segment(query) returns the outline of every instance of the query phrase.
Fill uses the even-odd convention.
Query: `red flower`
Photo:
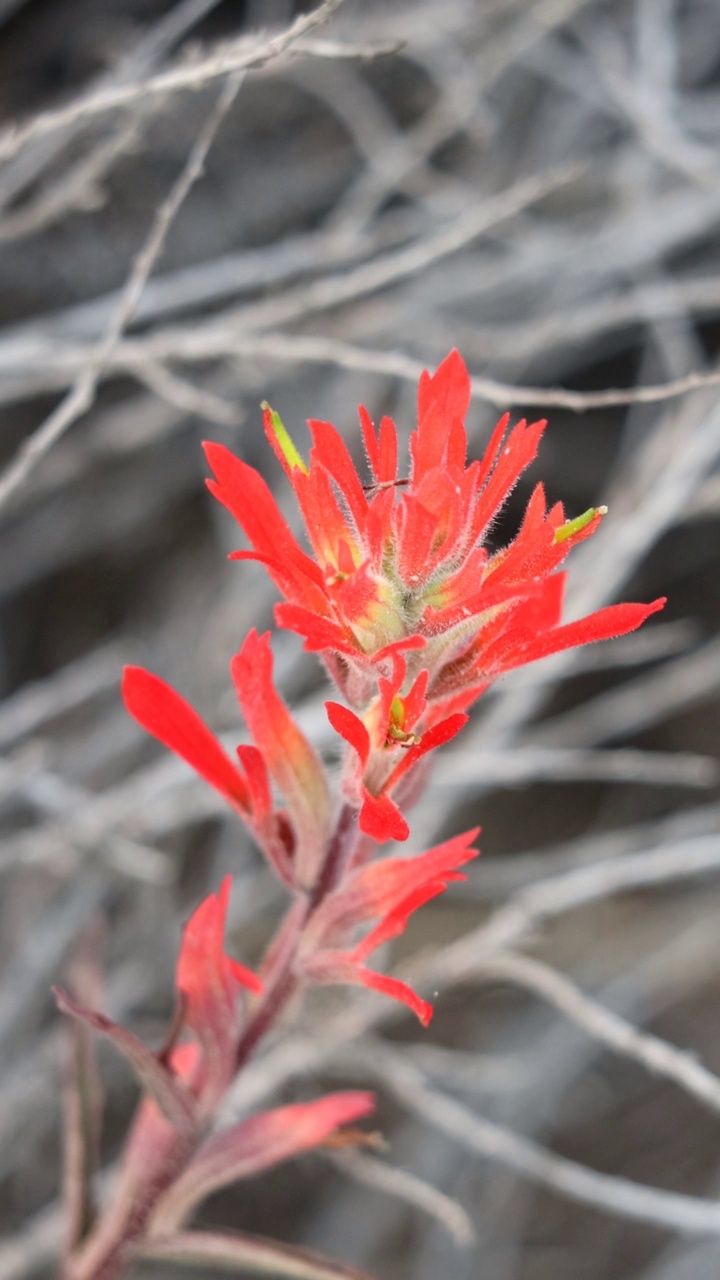
[[[329,422],[310,421],[313,446],[306,464],[276,413],[265,407],[264,428],[299,502],[314,559],[303,552],[284,521],[267,486],[249,466],[218,445],[205,446],[216,479],[208,482],[212,492],[235,515],[254,547],[236,555],[262,561],[286,600],[275,607],[278,624],[302,634],[308,649],[319,651],[353,711],[336,703],[326,704],[332,725],[353,749],[343,781],[346,796],[361,807],[361,830],[380,841],[407,838],[408,826],[390,793],[420,758],[460,730],[463,714],[492,681],[509,670],[570,647],[631,632],[665,603],[613,605],[577,622],[560,625],[564,575],[556,572],[572,547],[595,533],[605,511],[599,507],[567,522],[560,502],[547,510],[542,485],[535,488],[518,535],[509,546],[491,555],[483,541],[522,472],[534,460],[545,423],[519,424],[509,431],[507,415],[498,423],[482,459],[467,463],[464,419],[470,400],[470,379],[461,357],[453,350],[434,375],[422,374],[418,395],[418,425],[410,440],[410,475],[397,477],[397,437],[393,423],[384,417],[377,433],[364,409],[359,412],[373,483],[363,487],[343,439]]]
[[[368,969],[364,962],[380,946],[402,933],[411,914],[445,889],[450,881],[466,878],[455,869],[479,855],[472,843],[479,831],[477,827],[440,845],[417,857],[386,859],[358,870],[317,908],[303,935],[300,957],[303,972],[317,982],[359,984],[402,1002],[415,1012],[423,1025],[428,1025],[433,1008],[402,981]],[[339,947],[349,930],[374,919],[379,922],[350,950]]]
[[[467,721],[467,715],[456,713],[440,720],[421,734],[414,732],[427,711],[426,693],[429,676],[428,670],[422,670],[406,694],[400,694],[406,678],[406,660],[397,651],[392,657],[392,678],[378,678],[379,695],[362,719],[350,710],[334,702],[325,703],[332,727],[351,745],[358,760],[347,769],[344,789],[347,798],[360,806],[360,829],[379,842],[407,839],[409,831],[406,821],[389,794],[421,757],[454,737]]]
[[[342,655],[346,663],[333,662],[332,671],[353,706],[363,706],[373,692],[356,674],[388,658],[388,647],[420,637],[427,642],[421,665],[430,673],[430,700],[449,686],[458,691],[460,672],[472,697],[502,672],[568,646],[631,631],[664,602],[599,611],[576,630],[557,628],[558,618],[543,603],[543,584],[556,570],[573,545],[595,532],[604,509],[592,509],[576,520],[565,521],[561,503],[546,511],[542,487],[535,489],[521,531],[509,548],[490,556],[482,541],[522,472],[535,458],[545,422],[520,423],[508,433],[508,415],[499,422],[482,460],[466,464],[465,414],[470,400],[470,378],[459,354],[452,351],[433,376],[422,374],[418,397],[418,427],[410,439],[410,476],[397,477],[397,440],[393,422],[383,418],[377,435],[366,412],[361,409],[361,423],[373,481],[366,492],[343,440],[330,423],[310,421],[313,447],[306,465],[277,414],[265,408],[265,431],[296,493],[314,557],[308,557],[294,540],[268,489],[252,469],[217,444],[205,448],[216,477],[208,486],[240,522],[255,549],[236,555],[261,559],[286,599],[276,607],[277,623],[303,635],[308,649]],[[526,627],[530,616],[538,628],[559,633],[534,646],[527,643]],[[490,644],[490,662],[483,654]]]

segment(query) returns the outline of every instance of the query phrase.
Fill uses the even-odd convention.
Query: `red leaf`
[[[217,739],[190,705],[164,681],[142,668],[128,666],[123,670],[122,693],[127,710],[141,726],[179,756],[233,805],[247,815],[250,811],[250,793],[245,777],[227,755]]]
[[[195,1206],[217,1189],[258,1173],[317,1146],[340,1127],[370,1113],[374,1106],[373,1094],[363,1092],[340,1092],[309,1102],[280,1107],[245,1119],[207,1140],[199,1149],[184,1171],[158,1203],[153,1215],[151,1229],[152,1233],[172,1231],[182,1224]]]
[[[194,1100],[185,1085],[159,1058],[131,1033],[120,1027],[102,1014],[79,1006],[61,988],[52,988],[61,1011],[84,1022],[98,1032],[107,1036],[118,1050],[130,1063],[144,1089],[155,1102],[166,1119],[180,1132],[187,1135],[194,1133],[196,1126],[196,1112]]]

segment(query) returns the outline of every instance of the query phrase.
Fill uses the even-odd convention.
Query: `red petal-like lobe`
[[[465,466],[466,438],[463,423],[470,402],[471,388],[467,368],[457,350],[452,350],[433,375],[422,372],[418,392],[418,427],[409,440],[412,460],[412,477],[414,486],[434,467],[455,465]]]
[[[331,1094],[311,1102],[289,1105],[252,1116],[209,1138],[199,1149],[185,1170],[158,1203],[152,1218],[152,1234],[172,1230],[183,1222],[194,1207],[216,1190],[294,1157],[321,1144],[342,1126],[367,1115],[375,1108],[372,1093],[347,1091]]]
[[[404,752],[403,758],[393,771],[386,785],[386,789],[390,791],[404,774],[424,755],[451,740],[467,724],[468,716],[462,713],[455,713],[426,731],[422,736],[419,743]]]
[[[273,664],[269,632],[261,636],[253,629],[248,635],[239,654],[232,660],[231,671],[245,720],[255,743],[261,752],[272,777],[286,799],[298,844],[296,859],[298,882],[306,886],[313,883],[314,868],[322,856],[329,823],[330,804],[325,774],[322,764],[275,689],[272,678]]]
[[[414,888],[427,882],[445,878],[453,871],[480,856],[473,844],[480,832],[480,828],[476,827],[453,837],[419,855],[408,858],[399,857],[372,864],[358,872],[349,888],[368,895],[368,908],[370,900],[374,900],[374,909],[368,914],[377,915],[384,914],[395,906]]]
[[[372,422],[366,409],[360,405],[359,411],[362,433],[370,467],[377,484],[388,484],[395,480],[397,469],[397,434],[393,421],[387,417],[382,418],[377,439]]]
[[[355,713],[340,704],[328,700],[324,705],[332,728],[357,752],[363,771],[367,763],[370,753],[371,746],[369,734],[365,725]]]
[[[316,982],[326,985],[339,985],[346,984],[359,985],[388,996],[405,1005],[418,1017],[423,1026],[427,1026],[432,1018],[433,1011],[432,1006],[422,999],[406,984],[399,980],[376,972],[354,962],[351,953],[339,951],[329,951],[305,961],[304,967],[306,974]]]
[[[219,742],[192,707],[163,680],[141,668],[126,667],[123,674],[122,693],[127,710],[141,726],[184,760],[202,777],[215,788],[235,807],[249,814],[251,806],[248,784],[242,773],[226,754]]]
[[[377,651],[371,658],[373,666],[378,667],[388,661],[392,662],[394,654],[426,648],[427,640],[419,635],[410,635],[392,642]]]
[[[527,426],[523,420],[514,428],[489,478],[486,486],[478,501],[473,523],[474,541],[479,538],[507,499],[521,474],[535,458],[541,436],[547,423],[543,420]]]
[[[420,375],[418,394],[418,421],[423,418],[435,401],[448,421],[456,419],[464,420],[471,401],[471,389],[470,378],[465,363],[457,349],[453,349],[441,363],[434,374],[424,371]]]
[[[494,429],[482,459],[476,481],[477,491],[481,490],[494,466],[510,420],[510,413],[505,413],[498,422]]]
[[[353,948],[352,957],[360,964],[381,946],[401,935],[405,930],[409,917],[427,903],[445,891],[446,885],[442,880],[418,887],[407,898],[391,911]],[[465,877],[453,873],[448,879],[464,879]]]
[[[335,481],[346,502],[357,528],[358,532],[362,533],[368,510],[368,501],[363,489],[351,456],[341,435],[333,425],[324,421],[310,420],[308,424],[314,441],[314,448],[310,456],[327,469]]]
[[[661,598],[648,605],[629,603],[609,606],[585,618],[515,642],[509,637],[500,639],[493,647],[494,652],[483,656],[483,665],[487,663],[487,672],[495,675],[570,648],[627,634],[639,628],[648,617],[664,607],[667,599]]]
[[[238,522],[260,557],[266,557],[269,572],[281,592],[290,598],[320,611],[325,609],[322,573],[312,559],[303,552],[283,517],[267,484],[255,470],[223,446],[205,442],[204,449],[208,462],[217,479],[206,482],[210,491],[230,512]]]
[[[355,982],[369,989],[393,999],[409,1008],[418,1018],[423,1027],[428,1027],[433,1015],[433,1006],[423,999],[407,984],[396,978],[381,974],[362,966],[356,970]]]
[[[305,638],[304,648],[310,652],[321,652],[326,649],[346,654],[356,658],[361,655],[359,649],[346,630],[328,619],[317,615],[302,606],[290,603],[281,603],[275,606],[275,619],[279,627],[295,632]]]
[[[359,820],[360,830],[380,844],[389,840],[404,841],[409,837],[409,827],[396,805],[387,795],[373,796],[365,789]]]
[[[480,828],[476,828],[450,839],[418,856],[389,858],[366,866],[354,873],[346,884],[328,897],[316,913],[313,922],[313,932],[334,929],[340,925],[347,926],[386,916],[407,900],[408,896],[429,884],[447,880],[452,872],[478,856],[478,851],[472,846]]]
[[[226,955],[224,949],[225,926],[232,878],[228,875],[224,879],[219,894],[209,894],[192,914],[184,930],[176,968],[176,987],[186,1000],[186,1021],[204,1043],[225,1039],[225,1030],[232,1034],[238,985],[258,993],[262,992],[262,983],[255,974]]]

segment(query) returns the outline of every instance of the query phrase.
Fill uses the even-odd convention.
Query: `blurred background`
[[[315,1000],[248,1074],[236,1107],[313,1097],[324,1087],[369,1086],[377,1090],[385,1153],[307,1157],[207,1202],[200,1219],[306,1244],[392,1280],[707,1280],[720,1261],[720,975],[718,794],[720,423],[720,10],[712,0],[348,0],[322,26],[276,39],[312,6],[268,0],[0,0],[0,568],[0,957],[0,1280],[52,1275],[63,1231],[57,1205],[64,1028],[49,995],[88,924],[102,920],[106,1011],[154,1045],[163,1042],[180,924],[227,870],[235,873],[231,930],[236,955],[255,962],[282,909],[282,893],[223,803],[125,716],[117,687],[122,662],[141,662],[173,682],[232,743],[243,734],[226,669],[249,626],[270,626],[275,593],[258,567],[226,561],[243,536],[205,491],[201,440],[222,440],[263,471],[296,528],[290,496],[261,433],[259,401],[270,399],[303,449],[307,416],[333,420],[357,455],[357,403],[394,417],[405,440],[414,424],[416,376],[457,345],[475,377],[469,432],[478,452],[501,411],[551,418],[541,455],[493,531],[498,546],[512,536],[536,479],[574,515],[601,501],[611,509],[600,533],[572,557],[570,617],[619,599],[670,601],[639,634],[513,674],[483,699],[463,737],[437,759],[432,788],[414,814],[412,848],[481,822],[483,856],[468,879],[422,913],[386,963],[411,974],[438,1010],[426,1034],[399,1008],[345,991]],[[274,639],[278,682],[314,741],[331,752],[320,670],[288,633]],[[102,1048],[107,1095],[103,1161],[111,1168],[137,1094],[126,1067]]]

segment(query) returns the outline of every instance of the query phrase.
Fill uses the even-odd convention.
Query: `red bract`
[[[199,1074],[196,1084],[203,1094],[210,1088],[212,1093],[219,1096],[232,1078],[241,1017],[238,999],[239,989],[244,988],[257,994],[262,991],[262,983],[254,973],[224,953],[225,926],[232,877],[226,876],[218,895],[210,894],[197,908],[185,926],[176,969],[176,986],[183,1003],[183,1022],[198,1040],[202,1050],[196,1069]]]
[[[187,1138],[194,1134],[203,1115],[212,1110],[234,1075],[236,1048],[245,1018],[239,997],[243,990],[259,995],[264,987],[256,974],[224,953],[224,933],[232,877],[226,876],[218,895],[210,894],[194,911],[184,930],[176,967],[176,986],[180,1000],[179,1017],[173,1032],[173,1039],[187,1031],[193,1038],[157,1054],[132,1035],[103,1015],[78,1005],[59,989],[55,991],[61,1009],[106,1036],[133,1067],[147,1096],[136,1123],[135,1147],[144,1150],[151,1134],[163,1133],[170,1126]]]
[[[349,762],[344,787],[345,795],[360,808],[360,830],[381,842],[390,839],[405,840],[410,832],[407,823],[391,797],[391,792],[422,756],[448,741],[460,731],[469,717],[460,713],[453,714],[435,724],[420,736],[413,731],[423,717],[427,707],[425,695],[430,673],[422,670],[404,698],[399,692],[405,677],[405,660],[397,653],[393,665],[393,679],[379,679],[379,695],[363,720],[350,710],[332,701],[325,704],[331,725],[352,747],[357,758],[356,764]]]
[[[192,707],[164,681],[139,667],[125,668],[122,690],[127,711],[149,732],[188,763],[227,800],[244,818],[278,875],[288,884],[306,887],[312,883],[326,843],[330,805],[323,766],[274,688],[269,634],[260,636],[253,630],[232,662],[233,678],[246,723],[257,744],[238,747],[239,765],[235,764]],[[274,809],[270,783],[271,777],[287,801],[287,810]]]
[[[456,869],[479,855],[472,843],[480,830],[476,828],[442,844],[417,857],[388,859],[358,870],[336,891],[328,895],[313,915],[305,931],[301,948],[302,967],[305,974],[322,983],[354,983],[382,993],[406,1004],[426,1026],[432,1015],[432,1007],[403,982],[368,969],[364,962],[380,946],[402,933],[411,914],[445,889],[450,881],[466,878]],[[379,921],[351,950],[339,946],[350,931],[371,920]]]
[[[369,1114],[375,1108],[373,1095],[366,1092],[340,1092],[306,1103],[299,1103],[277,1108],[245,1119],[209,1139],[199,1148],[182,1175],[158,1202],[150,1224],[153,1235],[163,1235],[177,1229],[200,1202],[219,1188],[256,1174],[322,1144],[342,1126]]]

